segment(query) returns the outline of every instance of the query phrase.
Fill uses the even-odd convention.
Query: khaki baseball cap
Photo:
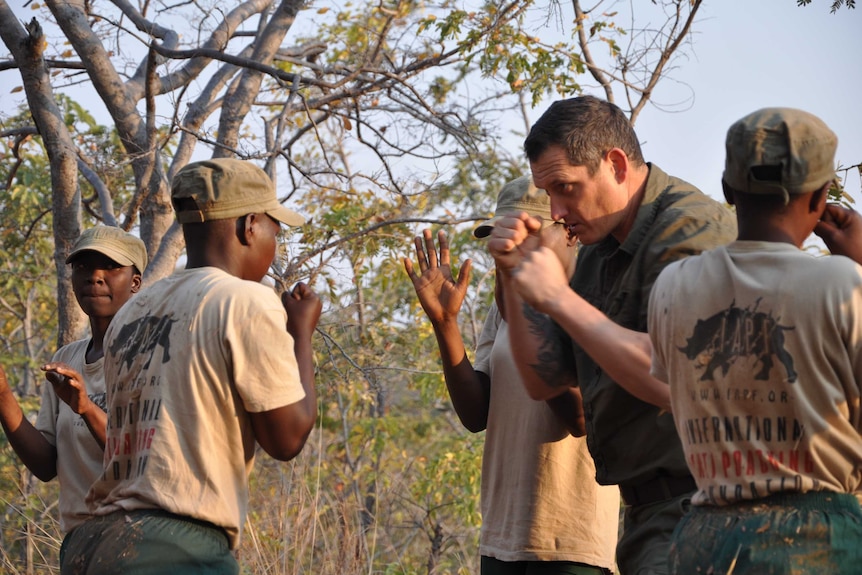
[[[275,188],[271,180],[263,170],[251,162],[236,159],[220,158],[191,163],[182,168],[174,177],[171,190],[172,200],[177,219],[181,224],[235,218],[252,213],[264,213],[285,224],[292,226],[300,226],[306,222],[302,216],[280,204],[276,196]],[[197,209],[190,209],[183,203],[179,208],[177,200],[186,198],[193,200]]]
[[[787,204],[790,194],[802,194],[811,192],[836,178],[834,157],[837,147],[837,137],[819,118],[805,111],[789,108],[764,108],[748,115],[734,123],[728,130],[726,141],[726,162],[723,178],[725,184],[737,191],[755,194],[782,194]]]
[[[530,176],[522,176],[505,184],[498,195],[496,208],[493,217],[481,223],[473,232],[475,238],[485,238],[491,233],[496,223],[502,218],[507,216],[516,215],[523,211],[532,216],[541,218],[543,228],[547,227],[554,223],[551,214],[549,197],[544,190],[540,190],[534,185]]]
[[[122,266],[135,266],[139,272],[143,273],[148,263],[148,257],[145,245],[141,239],[117,227],[100,225],[84,231],[74,245],[71,252],[65,260],[67,264],[72,262],[79,253],[86,251],[94,251],[104,255]]]

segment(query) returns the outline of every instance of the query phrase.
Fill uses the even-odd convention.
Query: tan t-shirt
[[[762,497],[778,492],[830,491],[859,494],[862,483],[862,439],[860,421],[860,383],[862,379],[862,268],[845,257],[815,257],[788,244],[739,241],[670,266],[659,276],[652,293],[649,310],[649,331],[654,350],[653,374],[670,384],[674,417],[690,468],[700,489],[692,499],[695,505],[720,505]]]
[[[65,534],[91,516],[85,499],[91,484],[102,472],[103,451],[80,416],[72,411],[68,405],[57,397],[52,385],[46,380],[42,384],[40,409],[35,426],[57,450],[57,475],[60,486],[59,503],[60,528]],[[52,358],[52,362],[64,362],[81,374],[84,378],[90,400],[101,408],[105,409],[105,389],[103,359],[90,364],[85,364],[85,355],[90,338],[68,344],[59,349]]]
[[[88,495],[97,515],[119,510],[156,508],[210,522],[226,529],[232,549],[237,546],[247,511],[248,493],[247,477],[252,468],[255,444],[249,413],[263,412],[297,402],[305,396],[299,377],[292,338],[286,331],[286,313],[274,291],[262,284],[241,280],[218,269],[209,267],[179,271],[142,291],[118,312],[105,336],[105,366],[108,406],[108,424],[104,474]]]
[[[618,487],[597,485],[595,478],[595,468],[584,438],[572,437],[546,403],[529,399],[511,355],[508,325],[501,319],[496,305],[492,305],[479,341],[473,368],[489,375],[491,382],[490,401],[483,459],[481,493],[482,526],[480,536],[480,554],[504,561],[571,561],[613,569],[617,539],[620,502]]]

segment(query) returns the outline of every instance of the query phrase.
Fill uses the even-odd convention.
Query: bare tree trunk
[[[214,157],[227,157],[237,148],[240,127],[260,90],[263,74],[259,71],[247,67],[243,71],[239,82],[224,100],[219,125],[219,143],[223,145],[216,148]],[[300,9],[304,6],[306,0],[283,0],[256,41],[251,59],[256,62],[267,63],[271,62]]]
[[[54,259],[57,271],[58,321],[58,345],[63,345],[72,341],[79,335],[83,326],[83,319],[77,311],[77,305],[71,288],[70,271],[65,262],[66,256],[80,234],[80,220],[81,198],[77,183],[77,153],[61,112],[54,99],[48,68],[42,56],[46,43],[41,27],[34,17],[25,31],[5,0],[0,0],[0,36],[18,64],[30,110],[47,152],[51,168],[51,178],[53,193],[53,229],[55,241]]]
[[[34,575],[34,560],[35,540],[34,542],[35,531],[33,522],[26,517],[24,527],[25,532],[24,569],[25,575]],[[22,493],[22,499],[26,501],[30,497],[31,489],[32,475],[26,467],[22,465],[20,468],[19,477]]]
[[[140,221],[140,234],[150,253],[156,249],[172,222],[172,215],[169,202],[169,193],[158,162],[154,163],[145,123],[136,107],[136,102],[112,64],[109,53],[90,27],[83,2],[75,0],[47,0],[46,4],[86,68],[89,77],[115,123],[118,133],[130,160],[135,177],[138,201],[132,203],[148,216]],[[136,214],[132,210],[122,226],[128,229],[134,222]]]

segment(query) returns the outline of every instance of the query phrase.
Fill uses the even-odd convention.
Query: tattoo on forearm
[[[536,363],[529,365],[544,382],[553,387],[569,386],[572,374],[564,371],[568,367],[563,359],[566,355],[561,341],[557,336],[552,322],[548,316],[535,310],[529,305],[525,303],[523,307],[523,313],[530,333],[538,339],[539,343],[536,355]]]

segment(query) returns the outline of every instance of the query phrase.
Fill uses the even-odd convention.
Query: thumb
[[[523,219],[528,234],[522,245],[527,251],[533,251],[544,245],[543,243],[541,231],[542,231],[542,219],[534,216],[528,216]]]

